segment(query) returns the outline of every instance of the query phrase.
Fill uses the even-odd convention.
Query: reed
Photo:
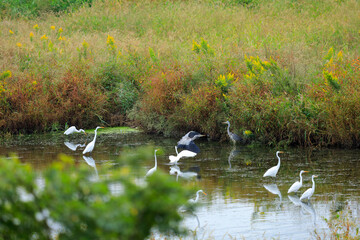
[[[359,141],[358,98],[360,32],[359,4],[356,0],[338,1],[328,0],[295,2],[286,0],[264,1],[203,0],[199,1],[105,1],[92,1],[91,7],[87,4],[61,15],[43,11],[40,16],[12,18],[10,14],[5,14],[0,26],[0,73],[10,71],[12,76],[0,81],[1,111],[0,129],[9,132],[32,131],[35,124],[40,126],[35,130],[42,131],[56,122],[61,124],[79,122],[89,126],[98,118],[112,125],[123,124],[116,119],[130,119],[148,131],[162,132],[170,136],[189,128],[201,131],[216,139],[225,139],[225,132],[221,126],[223,119],[230,119],[238,133],[249,129],[258,141],[272,145],[329,146],[327,145],[357,146]],[[85,113],[94,112],[90,122],[85,115],[74,122],[71,114],[65,114],[67,106],[57,96],[63,96],[61,87],[70,75],[80,82],[84,79],[84,87],[79,87],[79,96],[88,96],[89,104],[83,102],[79,108]],[[44,91],[48,93],[52,88],[54,97],[47,99],[44,107],[34,107],[27,110],[19,106],[28,104],[37,106]],[[31,99],[28,92],[32,81],[41,82],[42,90],[31,90]],[[29,116],[24,124],[14,124],[17,114]],[[45,106],[57,109],[57,113],[48,115]],[[233,76],[229,80],[220,76]],[[91,100],[94,92],[97,100]],[[5,13],[10,11],[2,6]],[[18,104],[9,103],[9,99]]]

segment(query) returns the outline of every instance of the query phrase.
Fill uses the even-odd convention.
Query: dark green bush
[[[60,12],[71,11],[78,9],[82,4],[87,3],[90,7],[93,0],[0,0],[0,10],[1,14],[0,16],[5,17],[5,16],[12,17],[17,17],[21,16],[30,17],[35,17],[47,12],[60,13]]]

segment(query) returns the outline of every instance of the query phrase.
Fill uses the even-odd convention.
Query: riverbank
[[[180,135],[189,130],[198,130],[213,139],[226,140],[226,127],[221,123],[228,119],[232,124],[232,131],[242,134],[246,129],[251,131],[253,140],[269,145],[332,146],[358,147],[360,135],[359,97],[360,65],[359,3],[355,1],[305,1],[293,3],[283,0],[272,2],[256,1],[240,4],[233,1],[158,1],[135,2],[94,1],[70,12],[61,14],[48,13],[38,16],[5,17],[0,25],[0,98],[0,132],[21,133],[39,132],[65,128],[66,124],[88,129],[97,125],[120,126],[124,125],[139,126],[147,132],[161,133],[165,135]]]

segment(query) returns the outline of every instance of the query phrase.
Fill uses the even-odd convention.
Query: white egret
[[[82,129],[77,130],[75,126],[72,126],[68,128],[64,133],[65,135],[69,135],[76,132],[78,133],[83,132],[85,134],[87,133]]]
[[[203,193],[204,195],[208,195],[202,190],[198,190],[196,193],[196,198],[194,199],[189,199],[189,201],[187,202],[192,203],[197,203],[199,199],[199,193]]]
[[[159,149],[155,149],[154,153],[155,159],[155,166],[149,170],[145,176],[146,177],[147,177],[153,174],[157,169],[157,158],[156,153],[158,150]]]
[[[179,153],[178,154],[177,147],[178,146],[175,146],[175,150],[177,154],[177,156],[170,155],[169,157],[170,163],[171,164],[177,164],[177,163],[181,158],[186,157],[194,157],[198,154],[196,153],[188,150],[184,150]]]
[[[302,174],[308,172],[308,171],[301,170],[300,173],[300,181],[295,181],[297,182],[293,183],[291,187],[289,188],[288,193],[295,192],[297,192],[302,186]]]
[[[194,131],[190,131],[179,140],[176,147],[181,148],[197,153],[201,152],[200,151],[199,147],[194,143],[194,140],[200,137],[206,136]]]
[[[231,122],[227,121],[222,123],[227,124],[228,124],[227,131],[229,137],[234,144],[236,144],[236,142],[240,142],[244,140],[238,135],[234,133],[230,132],[230,123]]]
[[[280,153],[284,153],[282,151],[278,151],[277,150],[276,155],[278,159],[278,164],[275,166],[267,170],[263,176],[264,177],[268,177],[268,176],[272,177],[276,177],[276,175],[280,167],[280,158],[278,154]]]
[[[83,152],[83,154],[90,153],[90,155],[93,150],[95,145],[97,134],[97,130],[100,128],[105,128],[103,127],[98,126],[95,130],[95,134],[94,138],[86,147]]]
[[[300,201],[302,201],[306,199],[308,199],[309,202],[310,198],[313,194],[315,190],[315,183],[314,178],[319,177],[315,175],[312,175],[312,188],[307,189],[302,195],[300,198]]]

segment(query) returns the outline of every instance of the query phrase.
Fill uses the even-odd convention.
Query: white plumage
[[[98,126],[95,130],[95,134],[94,138],[86,147],[83,152],[83,154],[90,153],[92,152],[95,146],[96,139],[97,135],[97,131],[99,128],[103,128],[104,127],[100,127]]]
[[[295,192],[297,192],[302,186],[302,173],[307,172],[309,171],[305,171],[301,170],[300,173],[300,181],[295,181],[297,182],[293,183],[291,187],[289,188],[288,193]]]
[[[202,190],[198,190],[196,194],[196,198],[194,199],[189,199],[189,203],[196,203],[199,199],[199,193],[203,193],[204,195],[208,195]]]
[[[284,153],[282,151],[278,151],[277,150],[276,155],[278,159],[278,164],[275,166],[267,170],[263,176],[264,177],[276,177],[276,175],[280,167],[280,158],[278,154],[280,153]]]
[[[72,126],[68,128],[64,133],[65,135],[69,135],[76,132],[78,133],[80,132],[84,132],[86,134],[84,130],[82,129],[77,130],[75,126]]]
[[[170,163],[171,164],[177,164],[177,163],[181,158],[186,157],[194,157],[198,154],[196,153],[188,150],[184,150],[179,153],[178,154],[177,147],[178,146],[175,146],[175,150],[177,154],[177,156],[170,155],[169,157]]]
[[[302,201],[306,199],[309,201],[310,198],[313,194],[315,190],[315,183],[314,178],[319,177],[315,175],[312,175],[312,188],[307,189],[302,195],[300,198],[300,201]]]
[[[148,171],[145,177],[147,177],[153,174],[157,169],[157,158],[156,153],[158,150],[159,149],[155,149],[154,153],[155,159],[155,166]]]

